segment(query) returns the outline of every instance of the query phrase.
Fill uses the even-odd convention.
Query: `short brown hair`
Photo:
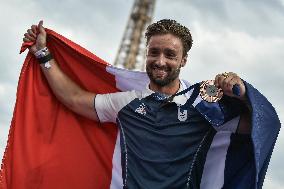
[[[189,29],[186,27],[178,23],[177,21],[169,19],[164,19],[152,24],[147,27],[145,35],[146,39],[146,43],[148,46],[148,43],[151,37],[155,35],[172,34],[176,36],[180,39],[181,39],[183,46],[183,56],[187,55],[187,52],[191,49],[193,40]]]

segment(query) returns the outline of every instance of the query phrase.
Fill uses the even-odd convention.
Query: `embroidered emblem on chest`
[[[180,106],[178,106],[178,117],[179,121],[186,121],[187,119],[187,110],[182,110]]]
[[[140,104],[138,108],[136,108],[135,112],[139,113],[140,114],[145,116],[146,114],[146,107],[144,103],[143,103],[141,104]]]

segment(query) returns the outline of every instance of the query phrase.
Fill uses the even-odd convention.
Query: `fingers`
[[[36,40],[36,36],[35,38],[34,36],[29,34],[30,33],[25,33],[24,35],[24,39],[27,41],[35,41]]]
[[[41,27],[43,27],[43,20],[40,20],[38,24],[39,29]]]
[[[228,73],[218,74],[215,78],[215,85],[220,88],[224,91],[224,93],[228,94],[232,94],[232,89],[235,84],[240,84],[241,82],[241,80],[238,75],[232,72],[230,72]]]
[[[25,32],[23,40],[24,42],[28,42],[35,41],[37,39],[37,35],[40,33],[44,34],[45,36],[46,32],[45,34],[45,30],[43,26],[43,21],[40,21],[38,25],[32,25],[30,29],[28,29],[26,33]]]
[[[36,35],[37,31],[37,25],[32,25],[31,28],[34,34],[35,33]]]
[[[225,92],[229,94],[232,93],[234,92],[232,90],[234,85],[238,83],[238,77],[236,76],[231,76],[229,77],[224,80],[223,89],[225,91],[227,91]]]
[[[214,83],[217,87],[222,89],[225,95],[232,96],[230,97],[235,97],[241,100],[245,100],[247,98],[245,94],[246,94],[246,90],[245,85],[241,78],[235,73],[231,72],[228,73],[224,72],[226,73],[219,74],[215,77],[215,81]],[[233,93],[233,88],[236,83],[239,87],[240,91],[238,92],[239,94],[237,95]]]
[[[27,32],[28,35],[33,38],[36,39],[36,32],[32,32],[34,31],[32,29],[28,29]]]
[[[25,37],[23,38],[23,42],[30,42],[32,40],[30,40]]]
[[[45,30],[43,26],[43,21],[41,20],[38,25],[39,32],[43,34],[45,34]]]
[[[214,84],[215,84],[216,87],[220,88],[220,83],[222,83],[223,79],[222,81],[222,76],[223,75],[220,74],[216,75]]]
[[[230,72],[229,71],[228,76],[226,76],[222,84],[222,87],[226,89],[232,89],[234,84],[236,84],[236,82],[238,78],[238,76],[234,73]]]
[[[37,37],[36,32],[37,34],[37,26],[33,25],[32,27],[31,25],[31,29],[28,29],[26,33],[24,35],[23,41],[26,42],[35,41]]]

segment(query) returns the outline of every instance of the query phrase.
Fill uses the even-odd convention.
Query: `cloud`
[[[279,181],[275,181],[275,179],[274,179],[269,176],[267,176],[264,183],[263,188],[266,189],[281,189],[283,188],[283,184],[280,180],[280,183]]]
[[[284,33],[284,27],[279,23],[283,22],[284,11],[283,1],[275,0],[270,1],[262,0],[245,0],[231,1],[217,0],[213,1],[203,0],[190,0],[192,1],[184,0],[176,1],[165,0],[156,2],[161,6],[166,4],[170,4],[170,6],[166,6],[161,10],[157,10],[157,12],[167,13],[166,15],[183,20],[187,20],[189,22],[193,22],[196,20],[201,23],[217,31],[225,26],[233,29],[234,30],[238,30],[257,36],[266,36],[275,35],[283,37]]]

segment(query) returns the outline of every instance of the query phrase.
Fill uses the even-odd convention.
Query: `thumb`
[[[44,34],[45,34],[45,30],[43,26],[43,21],[41,20],[38,25],[38,27],[39,33]]]

